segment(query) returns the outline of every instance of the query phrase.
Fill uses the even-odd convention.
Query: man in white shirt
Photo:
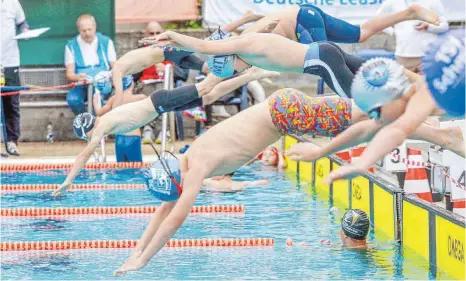
[[[10,86],[20,86],[19,74],[20,56],[17,40],[13,39],[16,34],[17,26],[22,33],[29,30],[24,12],[21,5],[18,0],[2,0],[1,11],[1,48],[0,65],[4,68],[5,80],[5,85]],[[9,154],[19,156],[19,152],[17,148],[17,143],[20,136],[20,104],[19,95],[2,97],[3,108],[5,117],[6,129],[7,134],[6,139],[7,151]]]
[[[109,71],[116,59],[116,54],[113,42],[110,38],[96,31],[96,22],[93,16],[89,14],[83,14],[77,20],[77,28],[80,34],[69,41],[65,48],[65,56],[66,76],[68,80],[74,82],[86,79],[88,77],[92,78],[98,73],[102,71]],[[87,86],[80,86],[70,90],[67,95],[67,101],[72,111],[77,115],[86,111],[85,103],[87,99]]]
[[[428,44],[435,40],[437,33],[441,33],[447,31],[449,28],[448,23],[444,15],[444,8],[440,0],[385,0],[379,10],[377,14],[384,14],[396,12],[406,9],[410,5],[415,3],[436,13],[439,17],[440,23],[438,26],[418,21],[407,21],[401,22],[390,28],[385,30],[385,32],[393,35],[394,34],[396,38],[396,49],[395,54],[397,61],[407,69],[417,73],[421,71],[420,66],[422,57],[425,53],[426,48]]]

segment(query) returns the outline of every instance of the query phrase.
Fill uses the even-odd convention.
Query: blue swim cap
[[[422,67],[429,90],[432,96],[440,108],[446,111],[448,115],[455,117],[461,117],[465,116],[465,46],[465,29],[455,29],[440,35],[434,43],[430,44],[427,52],[422,61]]]
[[[212,73],[218,77],[223,78],[227,78],[233,76],[234,72],[234,68],[236,60],[236,55],[217,55],[215,56],[209,56],[207,63],[209,68]],[[212,33],[209,38],[211,40],[221,40],[227,38],[232,37],[231,33],[223,31],[219,28],[219,29]]]
[[[110,94],[112,91],[112,73],[109,71],[100,71],[94,78],[94,85],[95,87],[101,94],[106,95]],[[127,75],[122,78],[123,88],[123,90],[127,90],[132,85],[133,81],[133,80],[131,75]]]
[[[235,68],[235,64],[237,56],[235,55],[219,55],[215,56],[210,56],[207,62],[209,70],[216,76],[222,78],[228,78],[234,75]]]
[[[170,158],[163,158],[156,161],[144,171],[144,177],[147,187],[152,194],[157,198],[163,201],[169,202],[178,200],[181,194],[181,190],[176,183],[180,184],[180,172],[179,163],[178,159]]]
[[[87,133],[92,130],[95,124],[96,119],[92,114],[88,113],[81,113],[74,118],[73,123],[73,130],[75,135],[79,138],[85,140],[89,139],[88,138],[86,134]]]
[[[374,58],[363,63],[354,78],[351,89],[352,96],[356,104],[361,110],[367,114],[369,114],[374,110],[400,97],[409,89],[410,85],[409,81],[404,72],[404,68],[393,60],[385,58]]]

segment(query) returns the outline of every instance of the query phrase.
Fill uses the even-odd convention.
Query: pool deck
[[[19,143],[18,148],[20,150],[21,156],[10,156],[6,158],[1,157],[1,162],[7,164],[45,163],[73,163],[76,157],[86,146],[86,142],[82,141],[69,141],[65,142],[57,142],[53,143],[39,142],[25,142]],[[107,140],[106,144],[107,162],[116,162],[114,140]],[[152,161],[156,160],[156,156],[151,146],[148,144],[142,146],[143,158],[144,161]],[[179,154],[179,149],[183,147],[187,144],[191,144],[194,139],[186,139],[188,140],[175,142],[173,151],[175,154]],[[1,148],[1,152],[5,153],[5,147],[2,142]],[[160,150],[161,146],[160,144],[155,144],[156,148]],[[89,162],[95,162],[94,157],[91,157]],[[169,151],[172,145],[171,143],[167,145]]]

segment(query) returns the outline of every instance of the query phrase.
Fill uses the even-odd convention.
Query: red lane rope
[[[40,241],[22,242],[1,242],[0,247],[0,251],[24,251],[47,250],[61,250],[84,249],[116,249],[133,248],[137,245],[137,240],[93,240],[89,241]],[[164,246],[169,247],[240,247],[263,246],[273,246],[275,241],[271,238],[231,238],[227,239],[221,238],[216,238],[212,239],[172,239]]]
[[[8,96],[21,95],[19,94],[30,92],[45,91],[57,89],[69,89],[74,88],[78,86],[84,86],[90,84],[86,81],[80,81],[62,85],[50,86],[43,87],[41,86],[25,85],[30,88],[29,90],[15,91],[10,92],[0,93],[0,96]]]
[[[56,208],[4,208],[0,209],[0,215],[3,217],[30,217],[53,216],[91,215],[113,215],[136,214],[147,214],[154,213],[158,206],[121,206],[119,207],[78,207]],[[213,205],[209,206],[193,206],[190,213],[244,213],[245,208],[241,205]]]
[[[48,164],[42,163],[44,164],[2,164],[0,168],[0,172],[12,172],[25,171],[48,170],[71,169],[74,163],[66,163]],[[141,168],[150,166],[151,163],[147,162],[146,163],[138,162],[112,162],[114,163],[106,162],[97,162],[95,163],[87,163],[84,168],[87,169],[112,169],[135,168]]]
[[[61,186],[58,184],[0,184],[0,190],[3,194],[7,193],[28,192],[36,192],[53,191],[59,188]],[[143,184],[74,184],[66,191],[78,191],[101,190],[108,190],[131,189],[144,189],[147,187]]]

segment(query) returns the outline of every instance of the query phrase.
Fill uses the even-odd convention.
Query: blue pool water
[[[235,177],[239,180],[269,179],[269,186],[250,188],[240,193],[224,194],[201,192],[195,205],[212,205],[243,204],[246,209],[245,214],[192,214],[174,237],[179,239],[202,238],[269,237],[275,239],[275,247],[241,248],[207,248],[163,249],[146,267],[137,272],[129,272],[123,279],[184,279],[194,280],[219,279],[275,279],[279,280],[302,279],[398,279],[433,279],[426,261],[405,249],[401,249],[397,243],[370,234],[371,251],[340,250],[339,243],[339,218],[343,212],[331,213],[329,202],[319,199],[312,186],[302,185],[293,180],[293,176],[257,168],[244,170]],[[111,275],[128,257],[130,250],[78,250],[80,251],[2,252],[1,279],[6,280],[29,279],[36,280],[63,280],[120,279]],[[94,217],[41,219],[26,218],[18,219],[14,218],[2,219],[1,232],[2,241],[92,240],[121,239],[139,239],[150,217],[145,215],[127,217]],[[34,193],[6,194],[1,197],[2,208],[30,207],[59,207],[160,205],[146,190],[71,191],[60,198],[53,198],[47,193]],[[140,171],[130,169],[113,171],[86,171],[77,178],[76,183],[143,183]],[[60,184],[66,175],[58,171],[53,176],[19,173],[2,175],[2,184],[24,184],[41,183]],[[296,242],[306,241],[308,247],[286,247],[285,242],[288,236]],[[320,239],[330,239],[334,246],[321,246]],[[449,277],[440,275],[444,280]]]

